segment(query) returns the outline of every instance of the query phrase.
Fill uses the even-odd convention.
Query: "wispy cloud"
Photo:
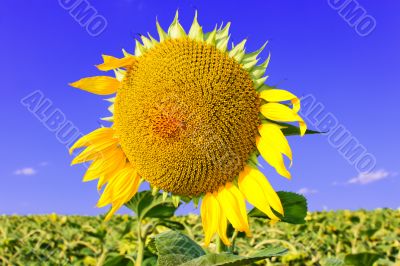
[[[309,194],[307,195],[318,193],[318,191],[317,190],[304,187],[304,188],[299,189],[297,192],[297,193],[305,195]]]
[[[391,173],[383,169],[379,169],[381,170],[374,171],[367,173],[361,173],[356,177],[354,177],[350,179],[345,183],[350,184],[356,184],[363,185],[379,181],[380,180],[388,178],[390,176],[394,176],[397,174],[395,173]]]
[[[39,163],[39,166],[43,167],[48,165],[50,163],[46,161],[43,161]]]
[[[31,175],[35,175],[37,172],[34,168],[30,167],[26,167],[24,168],[18,169],[14,171],[14,174],[17,175],[23,175],[27,176]]]

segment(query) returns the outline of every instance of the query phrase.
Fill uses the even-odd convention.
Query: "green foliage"
[[[264,218],[250,218],[253,238],[236,238],[236,249],[241,256],[251,256],[253,252],[278,246],[282,246],[288,249],[287,254],[279,257],[268,258],[262,262],[257,262],[257,265],[295,266],[310,265],[344,266],[345,257],[350,254],[371,253],[378,254],[382,257],[374,262],[374,266],[393,266],[400,261],[400,210],[380,209],[373,211],[337,211],[309,213],[306,219],[308,223],[295,225],[286,223],[279,223],[272,225],[267,224]],[[101,266],[116,257],[125,261],[135,261],[137,246],[136,219],[126,215],[116,215],[108,222],[104,222],[102,217],[91,217],[48,215],[44,216],[0,216],[0,265],[96,265]],[[167,218],[184,226],[183,232],[201,246],[203,242],[203,232],[200,219],[197,215]],[[153,253],[145,251],[143,266],[155,266],[157,258]],[[149,237],[154,236],[169,230],[163,226],[157,226]],[[159,219],[145,218],[144,221],[154,225]],[[215,246],[211,244],[208,250],[215,253]]]
[[[117,254],[113,256],[112,254],[108,254],[109,257],[108,258],[103,265],[104,266],[132,266],[134,265],[132,259],[123,255],[119,255]]]
[[[301,195],[294,193],[290,192],[278,191],[277,193],[282,203],[284,211],[284,216],[274,211],[276,215],[280,218],[282,222],[293,224],[305,224],[305,218],[307,214],[307,202],[305,197]],[[268,216],[256,208],[253,208],[249,213],[249,217],[268,218],[269,220]]]
[[[382,257],[380,254],[363,252],[365,253],[352,254],[346,255],[344,260],[345,264],[349,265],[358,266],[372,266],[376,261]]]
[[[173,216],[177,208],[174,203],[171,197],[167,197],[166,199],[163,199],[162,194],[158,193],[153,195],[151,191],[142,191],[138,193],[127,203],[125,205],[135,213],[140,221],[147,217],[154,218],[169,218]]]

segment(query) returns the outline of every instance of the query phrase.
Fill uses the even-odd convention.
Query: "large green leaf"
[[[179,266],[223,266],[221,265],[228,266],[235,266],[248,265],[255,262],[268,258],[280,256],[284,255],[287,251],[287,249],[280,247],[273,247],[264,249],[250,256],[246,257],[236,255],[227,253],[217,254],[208,254],[184,263]]]
[[[279,217],[280,217],[282,222],[293,224],[305,224],[305,218],[307,214],[307,201],[304,196],[292,192],[278,191],[277,193],[282,203],[284,211],[284,217],[277,212],[273,212]],[[270,218],[258,209],[254,207],[249,213],[249,217]]]
[[[174,231],[168,231],[155,236],[151,238],[148,246],[151,251],[155,252],[158,256],[158,266],[174,266],[179,265],[186,262],[198,257],[205,255],[205,251],[195,242],[187,236],[181,233]]]
[[[139,220],[147,217],[158,218],[168,218],[173,216],[177,208],[174,205],[171,198],[168,197],[164,200],[161,194],[157,193],[156,195],[152,195],[152,191],[143,191],[136,194],[129,202],[125,204],[128,208],[135,212]]]
[[[345,263],[346,265],[359,266],[372,266],[374,263],[375,262],[382,257],[380,254],[372,253],[364,252],[366,253],[350,254],[345,256]]]

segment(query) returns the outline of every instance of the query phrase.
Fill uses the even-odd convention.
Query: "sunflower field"
[[[267,248],[279,252],[279,246],[287,249],[285,255],[259,261],[256,265],[400,265],[400,210],[378,209],[373,211],[333,211],[308,213],[305,224],[294,225],[285,223],[269,224],[258,218],[251,218],[253,235],[250,239],[238,235],[236,247],[240,254],[248,255],[255,250]],[[104,217],[66,216],[53,214],[40,216],[0,216],[0,265],[133,265],[137,250],[137,218],[129,215],[116,215],[108,222],[104,222]],[[157,254],[152,247],[152,235],[171,232],[181,232],[198,243],[204,241],[200,218],[196,214],[165,219],[145,218],[142,225],[151,224],[153,228],[147,242],[144,257],[143,265],[157,265]],[[194,248],[190,254],[197,253]],[[211,244],[209,249],[216,248]]]

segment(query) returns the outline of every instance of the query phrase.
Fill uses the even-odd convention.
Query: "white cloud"
[[[319,192],[317,190],[304,187],[304,188],[299,189],[297,192],[297,193],[305,195],[308,194],[314,194]]]
[[[367,173],[361,173],[356,177],[354,177],[348,180],[347,183],[348,184],[358,184],[363,185],[378,181],[386,178],[390,176],[395,176],[395,174],[393,173],[391,173],[383,169],[381,169],[379,170]]]
[[[14,172],[15,175],[27,175],[25,176],[31,175],[35,175],[37,172],[34,168],[30,167],[26,167],[24,168],[18,169],[15,171]]]

